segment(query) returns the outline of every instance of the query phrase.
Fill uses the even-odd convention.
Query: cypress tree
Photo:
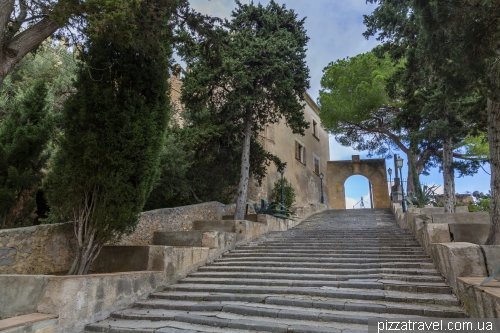
[[[74,228],[77,241],[77,254],[68,274],[86,274],[103,245],[119,240],[122,235],[133,231],[138,221],[138,217],[158,175],[160,155],[164,141],[168,118],[168,102],[167,93],[168,61],[171,54],[166,40],[156,39],[161,36],[145,29],[140,31],[133,37],[144,43],[146,37],[152,38],[146,48],[136,48],[112,41],[112,35],[88,39],[81,57],[84,62],[80,67],[75,85],[78,91],[66,101],[63,113],[64,135],[48,178],[48,198],[54,213],[68,217],[76,224]],[[156,21],[154,16],[138,15],[140,21],[147,26]]]
[[[14,106],[11,112],[4,121],[0,129],[0,207],[1,227],[4,228],[22,224],[34,207],[34,194],[40,185],[43,175],[42,170],[46,165],[49,155],[46,149],[53,127],[52,117],[49,111],[47,100],[47,89],[44,81],[38,81],[31,87],[23,97],[22,101]]]

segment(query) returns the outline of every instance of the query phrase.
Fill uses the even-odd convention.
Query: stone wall
[[[473,317],[490,318],[500,316],[500,283],[498,278],[481,287],[474,285],[480,283],[500,265],[500,246],[488,245],[483,245],[489,230],[489,218],[488,213],[466,213],[446,214],[442,213],[442,208],[410,209],[404,214],[399,203],[393,203],[391,207],[398,223],[401,227],[410,229],[424,250],[431,258],[435,264],[437,269],[446,280],[469,313]],[[466,239],[466,241],[456,241],[461,239]],[[463,209],[468,207],[457,207]]]
[[[129,307],[139,300],[147,297],[149,293],[159,290],[185,276],[201,265],[213,260],[225,252],[233,249],[241,238],[251,239],[266,231],[277,230],[285,231],[299,223],[302,219],[294,221],[267,216],[265,222],[254,222],[250,224],[262,224],[266,228],[246,228],[244,235],[235,229],[235,233],[217,232],[205,232],[209,237],[207,247],[180,247],[151,245],[139,246],[107,246],[94,266],[95,271],[106,272],[110,266],[115,270],[144,270],[130,272],[95,274],[80,276],[0,275],[0,286],[10,286],[0,293],[0,305],[8,304],[9,306],[0,307],[0,319],[36,312],[57,315],[56,322],[42,332],[47,333],[81,332],[86,324],[106,318],[113,311]],[[210,214],[214,214],[213,207],[219,207],[218,215],[231,214],[232,207],[208,203],[204,206]],[[196,204],[197,208],[179,207],[187,213],[200,214],[204,211]],[[162,220],[157,216],[155,227],[170,226],[170,219]],[[177,227],[190,224],[179,216],[176,221]],[[313,206],[317,213],[324,209],[326,205]],[[169,217],[168,211],[164,216]]]
[[[61,223],[63,224],[43,225],[21,228],[0,230],[0,274],[45,274],[64,271],[68,270],[74,257],[75,239],[73,233],[73,223]]]
[[[73,223],[43,225],[21,228],[0,230],[0,274],[50,274],[68,271],[75,254],[75,239],[73,233]],[[151,245],[154,231],[171,231],[192,230],[192,221],[204,219],[221,219],[223,215],[234,214],[235,205],[225,205],[218,202],[209,202],[200,204],[171,208],[160,209],[141,213],[136,231],[130,235],[123,238],[119,245]]]
[[[153,245],[153,232],[162,231],[183,231],[192,230],[192,223],[196,220],[221,220],[223,215],[227,215],[234,214],[235,205],[225,205],[218,202],[208,202],[206,203],[184,206],[171,208],[167,208],[144,212],[142,213],[138,224],[134,233],[128,236],[123,237],[118,245]]]

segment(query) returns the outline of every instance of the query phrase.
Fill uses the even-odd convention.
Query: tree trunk
[[[413,155],[411,154],[407,154],[407,166],[408,170],[407,177],[407,181],[406,186],[405,193],[407,196],[409,192],[414,192],[415,188],[414,189],[413,174],[412,169],[411,160],[413,157]]]
[[[453,161],[453,147],[451,138],[446,138],[443,142],[443,167],[444,189],[444,198],[443,196],[444,204],[444,213],[455,213],[455,183]]]
[[[500,101],[495,101],[488,99],[487,107],[488,113],[488,137],[490,153],[491,183],[491,189],[490,220],[491,222],[489,236],[486,243],[488,245],[500,245],[500,163]]]
[[[252,123],[251,116],[247,116],[244,126],[244,140],[242,149],[241,168],[241,172],[239,185],[238,190],[238,197],[236,205],[236,210],[234,218],[236,220],[244,220],[245,216],[247,197],[249,181],[250,159],[250,149],[251,135]]]
[[[67,275],[83,275],[88,274],[91,264],[95,260],[101,249],[103,245],[99,245],[96,239],[97,231],[93,229],[93,231],[82,232],[87,235],[86,236],[82,243],[78,242],[77,245],[78,247],[77,254]]]
[[[96,205],[96,197],[88,193],[85,193],[83,203],[74,215],[74,232],[76,239],[77,254],[67,275],[83,275],[87,274],[93,261],[95,260],[101,249],[103,244],[99,244],[97,237],[98,233],[97,229],[93,228],[90,221]],[[95,193],[98,191],[92,191]]]

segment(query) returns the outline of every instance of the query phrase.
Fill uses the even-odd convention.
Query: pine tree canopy
[[[391,98],[387,92],[386,82],[402,64],[392,61],[387,54],[381,58],[376,57],[375,52],[371,52],[330,63],[323,71],[319,101],[321,111],[320,115],[323,126],[336,136],[337,141],[345,146],[352,146],[358,150],[369,150],[370,154],[385,155],[393,148],[403,148],[406,144],[405,132],[393,127],[393,119],[400,110],[402,103],[400,96]]]
[[[262,129],[263,124],[278,122],[283,116],[295,133],[302,133],[309,124],[303,120],[303,94],[309,86],[309,71],[305,63],[305,46],[308,40],[303,26],[305,20],[297,20],[297,14],[272,1],[267,7],[242,4],[238,2],[238,7],[233,11],[230,22],[226,20],[218,32],[221,42],[217,45],[213,45],[209,51],[196,45],[184,48],[183,52],[187,59],[188,71],[183,83],[183,103],[190,112],[200,112],[206,107],[213,112],[222,112],[226,120],[239,125],[247,112],[251,115],[255,131]]]

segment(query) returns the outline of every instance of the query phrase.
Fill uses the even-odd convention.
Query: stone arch
[[[372,186],[373,200],[373,208],[390,208],[390,200],[388,188],[385,159],[367,159],[361,160],[359,155],[353,155],[352,160],[336,161],[329,161],[327,164],[327,173],[326,177],[330,195],[330,206],[334,209],[346,209],[345,198],[345,191],[344,184],[347,179],[354,175],[361,175],[367,178],[370,182]]]

